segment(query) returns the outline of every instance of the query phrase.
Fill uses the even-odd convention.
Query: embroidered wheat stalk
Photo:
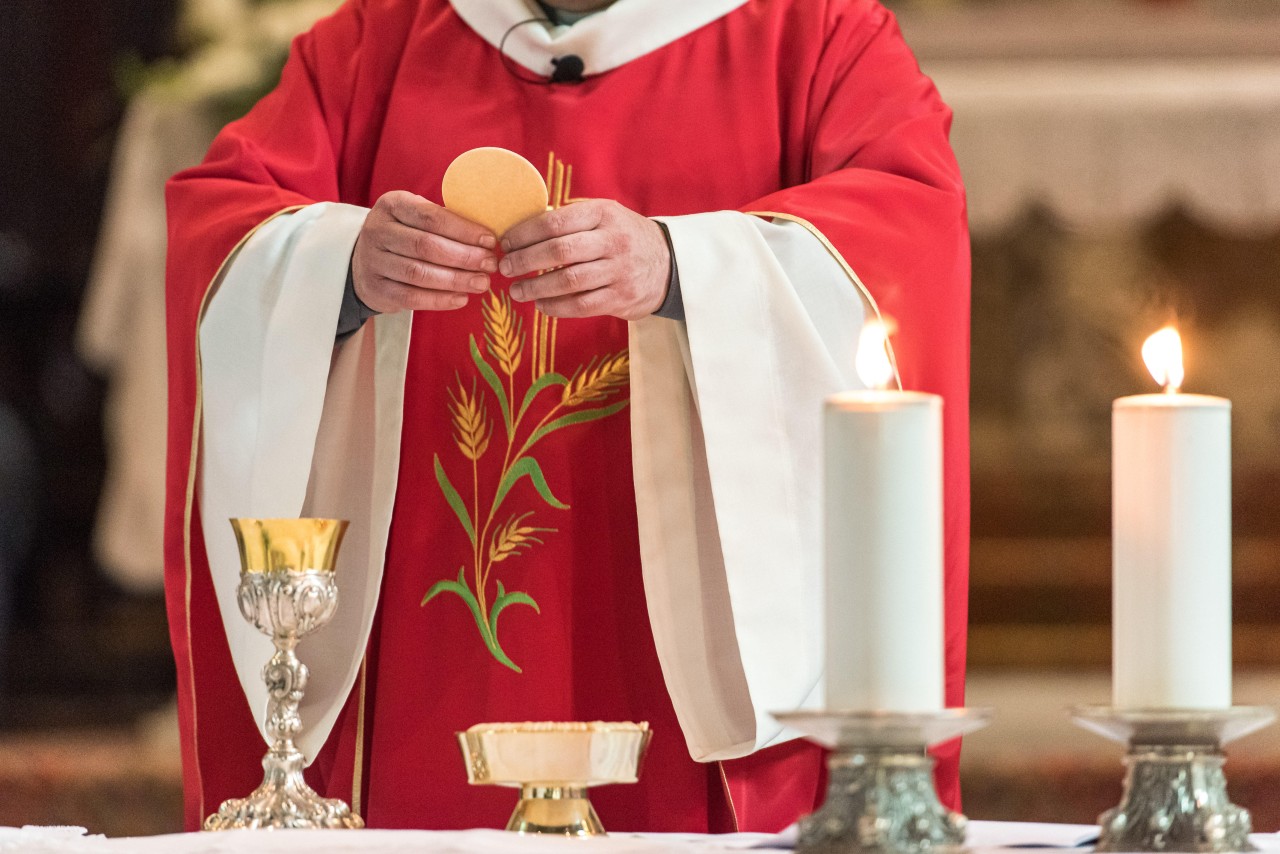
[[[482,301],[483,345],[473,333],[467,344],[479,378],[468,388],[460,380],[448,393],[455,443],[471,465],[470,501],[457,490],[437,455],[435,462],[436,478],[447,503],[466,533],[471,546],[471,567],[460,566],[457,576],[436,581],[421,600],[423,606],[445,592],[459,597],[471,612],[484,643],[496,661],[518,673],[522,670],[504,651],[499,641],[498,617],[514,604],[541,613],[537,601],[525,591],[507,589],[502,580],[491,579],[495,567],[544,543],[543,535],[557,530],[533,525],[534,511],[509,515],[502,523],[502,506],[513,494],[560,511],[570,508],[555,495],[542,467],[531,452],[546,436],[615,415],[630,403],[622,392],[629,381],[629,356],[625,350],[615,355],[593,358],[567,378],[556,370],[558,320],[535,309],[528,327],[507,293],[497,292]],[[500,468],[492,458],[485,468],[498,476],[491,496],[487,482],[482,506],[479,460],[490,447],[493,430],[487,395],[492,392],[506,440]],[[549,154],[547,179],[553,208],[570,202],[571,169]],[[530,368],[529,385],[517,396],[516,373],[523,367]],[[527,422],[538,419],[530,430]]]
[[[614,356],[604,358],[598,362],[594,359],[586,366],[578,370],[564,387],[562,393],[561,406],[568,408],[605,400],[629,381],[629,355],[626,350]]]
[[[524,336],[522,320],[514,311],[508,294],[491,292],[489,301],[485,302],[482,307],[487,350],[497,361],[499,366],[508,377],[512,376],[520,366],[522,359]]]
[[[523,524],[532,515],[532,511],[518,516],[513,516],[494,534],[490,547],[489,559],[493,563],[501,562],[519,554],[521,550],[531,548],[533,544],[542,544],[542,540],[535,535],[539,533],[555,531],[554,529],[535,527]]]
[[[455,441],[463,454],[473,462],[477,462],[488,448],[492,431],[492,426],[487,417],[486,411],[476,394],[475,386],[469,391],[460,383],[457,393],[449,391],[450,400],[449,409],[453,419],[455,434]]]

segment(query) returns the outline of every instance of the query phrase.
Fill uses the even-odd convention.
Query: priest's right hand
[[[402,190],[384,194],[372,208],[359,234],[352,258],[352,271],[355,293],[368,308],[383,313],[411,310],[440,311],[465,307],[471,295],[489,291],[491,274],[497,270],[496,238],[489,230],[419,196]]]

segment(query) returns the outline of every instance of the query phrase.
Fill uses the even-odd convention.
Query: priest
[[[188,828],[260,780],[261,669],[270,645],[239,617],[234,594],[239,563],[228,517],[338,516],[352,522],[337,568],[342,600],[334,622],[301,649],[313,673],[303,710],[310,781],[323,794],[348,799],[373,827],[501,827],[511,799],[466,785],[452,732],[486,720],[648,720],[656,735],[639,785],[600,790],[592,799],[610,829],[686,831],[777,830],[822,801],[822,754],[771,719],[769,712],[822,704],[819,403],[828,392],[858,387],[853,358],[862,321],[879,310],[893,318],[901,385],[945,397],[948,702],[962,704],[967,572],[968,247],[963,187],[947,141],[950,114],[876,0],[555,0],[353,0],[296,41],[278,88],[219,136],[202,165],[171,180],[168,302],[170,401],[166,577],[178,678]],[[456,155],[479,146],[504,146],[545,169],[551,209],[499,235],[441,208],[441,176]],[[955,747],[940,757],[943,800],[958,799]]]

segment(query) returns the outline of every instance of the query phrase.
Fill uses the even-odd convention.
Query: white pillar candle
[[[1222,709],[1231,706],[1231,574],[1230,401],[1219,397],[1176,393],[1181,380],[1181,346],[1176,344],[1176,365],[1151,364],[1158,381],[1171,374],[1167,393],[1132,396],[1115,400],[1113,410],[1113,703],[1120,708]]]
[[[868,389],[829,396],[825,406],[825,490],[827,707],[831,709],[903,711],[935,711],[944,708],[943,511],[942,482],[942,399],[934,394]]]

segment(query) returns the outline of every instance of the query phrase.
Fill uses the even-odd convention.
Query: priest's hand
[[[352,259],[352,274],[356,294],[367,307],[383,313],[407,310],[454,310],[466,305],[470,296],[489,290],[489,274],[497,271],[496,237],[487,229],[412,193],[396,191],[382,195],[370,212],[357,239]]]
[[[659,224],[611,200],[586,200],[538,215],[512,228],[501,241],[506,254],[500,265],[501,274],[515,279],[542,270],[549,271],[512,284],[511,296],[519,302],[534,301],[544,314],[560,317],[614,316],[627,320],[638,320],[655,312],[665,300],[671,270],[672,256]]]

